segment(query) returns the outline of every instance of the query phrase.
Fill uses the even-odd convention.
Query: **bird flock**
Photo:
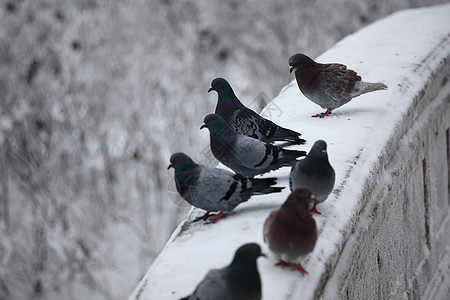
[[[313,251],[318,237],[317,225],[312,215],[321,213],[316,209],[317,204],[324,202],[332,191],[335,183],[335,171],[329,162],[326,141],[317,140],[308,153],[304,151],[285,149],[287,147],[306,143],[299,132],[282,127],[267,119],[247,107],[238,99],[229,83],[224,78],[217,78],[212,81],[208,92],[217,91],[218,100],[215,112],[204,117],[203,124],[199,129],[208,128],[210,136],[210,148],[215,158],[234,172],[197,164],[187,154],[179,152],[171,155],[168,169],[173,168],[177,191],[189,204],[207,211],[204,215],[194,220],[194,222],[202,220],[210,224],[218,222],[226,213],[231,211],[254,195],[261,195],[280,192],[285,188],[277,186],[277,178],[253,178],[257,176],[284,167],[291,167],[289,182],[291,193],[279,209],[273,210],[268,216],[262,229],[264,241],[272,252],[280,259],[276,266],[285,267],[298,271],[303,275],[309,274],[297,260]],[[359,75],[342,64],[334,63],[320,64],[303,54],[298,53],[289,58],[290,72],[294,71],[299,90],[309,99],[327,111],[311,116],[321,118],[329,116],[333,110],[347,103],[353,98],[368,92],[387,89],[386,85],[380,82],[376,83],[363,82]],[[231,263],[223,269],[212,269],[198,285],[192,294],[181,300],[231,299],[236,300],[261,300],[261,281],[256,262],[258,257],[265,256],[258,244],[248,243],[238,248]],[[218,212],[214,216],[210,212]]]

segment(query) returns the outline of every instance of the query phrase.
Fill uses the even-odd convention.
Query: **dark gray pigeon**
[[[283,205],[277,210],[272,211],[265,221],[263,231],[264,240],[268,245],[271,251],[280,257],[280,261],[275,265],[283,267],[287,266],[304,274],[309,274],[299,263],[294,263],[298,258],[309,253],[314,249],[318,236],[316,222],[308,211],[308,205],[314,198],[310,189],[303,187],[295,190],[291,193]]]
[[[231,264],[221,269],[216,269],[210,270],[191,295],[179,300],[260,300],[262,296],[261,282],[256,261],[259,256],[267,256],[262,253],[259,245],[255,243],[250,243],[244,245],[237,249]]]
[[[307,156],[293,165],[289,178],[291,191],[303,186],[310,188],[315,196],[315,202],[311,212],[320,214],[316,208],[316,204],[325,201],[333,189],[335,181],[335,172],[328,159],[327,148],[326,142],[322,140],[318,140],[314,144]]]
[[[284,128],[261,116],[254,111],[244,106],[236,96],[230,84],[224,78],[217,78],[212,81],[211,86],[208,92],[215,90],[218,94],[218,102],[216,108],[215,113],[220,115],[228,124],[230,124],[237,133],[258,139],[270,143],[277,141],[285,142],[288,144],[304,144],[306,140],[299,138],[301,134],[292,130]]]
[[[206,210],[207,212],[204,216],[197,219],[196,221],[208,218],[211,211],[221,211],[211,222],[215,224],[222,216],[224,211],[231,211],[239,204],[246,201],[253,195],[261,195],[271,193],[279,192],[285,187],[273,187],[276,183],[277,178],[267,178],[255,179],[247,178],[223,169],[209,167],[196,164],[190,157],[183,153],[176,153],[171,156],[169,170],[172,166],[175,170],[175,182],[178,191],[183,198],[193,206]]]
[[[259,174],[263,174],[272,170],[278,169],[284,166],[291,166],[296,162],[296,158],[307,155],[305,151],[300,151],[283,149],[274,145],[243,135],[237,134],[231,126],[227,126],[227,124],[221,116],[217,114],[210,114],[205,117],[204,122],[201,128],[208,128],[210,133],[210,144],[213,155],[222,163],[233,170],[235,172],[244,176],[252,177]]]
[[[352,99],[362,94],[378,90],[384,90],[388,88],[385,84],[380,82],[376,83],[363,82],[361,77],[354,71],[342,64],[334,63],[321,64],[316,62],[307,56],[299,53],[290,57],[289,62],[290,67],[290,72],[295,71],[295,75],[297,83],[302,93],[313,102],[328,111],[312,116],[322,118],[331,114],[331,111],[347,103]]]

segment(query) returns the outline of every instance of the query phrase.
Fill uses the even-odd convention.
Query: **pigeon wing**
[[[243,166],[250,169],[264,169],[268,167],[273,162],[274,154],[277,150],[275,146],[269,144],[256,139],[251,138],[246,136],[239,135],[231,150],[234,152],[237,161]]]
[[[273,210],[266,219],[266,220],[263,227],[263,239],[265,243],[269,243],[270,236],[270,232],[272,224],[278,212],[278,210]]]
[[[195,189],[198,194],[193,203],[194,205],[207,210],[214,211],[229,211],[235,208],[241,202],[248,200],[246,197],[241,197],[242,185],[241,177],[223,169],[202,166],[199,177],[196,183]]]
[[[357,75],[355,71],[348,69],[345,65],[333,63],[324,65],[318,75],[319,85],[319,89],[323,91],[326,96],[334,102],[334,107],[338,107],[347,102],[351,100],[350,94],[354,87],[356,82],[361,80],[361,77]]]
[[[236,132],[244,135],[258,139],[267,138],[273,135],[276,130],[278,126],[269,120],[262,117],[258,114],[252,110],[246,107],[242,107],[242,108],[236,111],[234,118],[234,128]]]
[[[198,286],[194,292],[189,299],[210,300],[215,300],[219,299],[228,300],[233,300],[228,288],[225,276],[225,269],[215,269],[208,272],[208,273],[202,282]]]

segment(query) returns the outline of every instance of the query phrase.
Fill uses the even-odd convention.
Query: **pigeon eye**
[[[208,122],[212,122],[212,118],[211,117],[208,121]]]
[[[220,84],[217,82],[215,82],[214,85],[217,86]]]
[[[176,156],[174,160],[177,161],[178,161],[179,158],[177,157]]]
[[[253,252],[257,252],[257,249],[256,248],[252,248],[251,251]]]
[[[296,60],[294,60],[293,62],[295,65],[296,61]]]

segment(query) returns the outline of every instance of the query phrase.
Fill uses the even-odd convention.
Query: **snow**
[[[366,180],[373,170],[389,139],[396,130],[413,103],[415,97],[425,86],[429,78],[438,67],[441,60],[449,55],[450,43],[448,36],[450,32],[450,4],[434,7],[403,11],[375,23],[347,37],[316,59],[319,62],[340,62],[357,71],[365,81],[373,82],[382,81],[390,88],[386,91],[378,91],[361,96],[333,112],[331,116],[324,119],[310,118],[323,109],[306,99],[299,90],[295,81],[290,82],[262,113],[282,126],[301,132],[308,143],[297,148],[308,150],[318,138],[327,141],[329,158],[336,171],[336,184],[333,192],[325,202],[317,207],[322,214],[315,217],[319,230],[319,237],[314,251],[299,261],[310,274],[306,276],[273,266],[277,260],[262,241],[262,226],[270,211],[279,207],[289,194],[289,188],[278,194],[256,196],[239,206],[223,220],[211,225],[200,222],[192,223],[193,219],[205,213],[199,209],[192,209],[188,217],[176,230],[159,256],[129,299],[176,299],[189,295],[210,269],[222,267],[230,262],[235,250],[244,243],[258,242],[269,258],[260,258],[258,263],[262,281],[264,299],[289,299],[293,295],[301,294],[303,299],[313,299],[322,276],[337,259],[343,245],[350,235],[353,222],[360,208]],[[289,167],[264,175],[279,177],[279,185],[288,187]]]

